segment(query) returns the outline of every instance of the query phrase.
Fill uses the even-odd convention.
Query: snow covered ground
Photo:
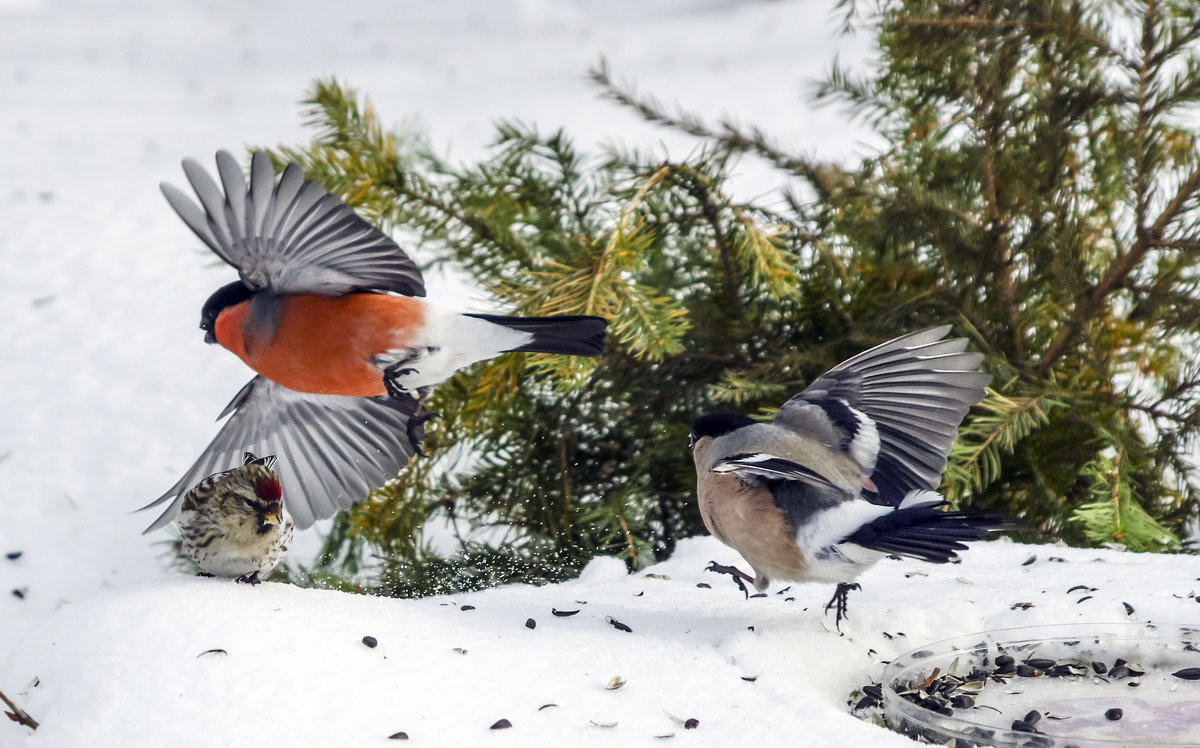
[[[603,53],[617,76],[713,119],[726,113],[763,126],[793,148],[834,158],[852,155],[867,136],[836,111],[809,107],[803,94],[840,48],[843,59],[861,59],[867,40],[838,38],[826,2],[729,0],[496,0],[492,2],[152,2],[148,0],[0,0],[0,93],[0,351],[0,586],[0,687],[43,725],[35,733],[0,719],[0,745],[111,746],[137,743],[160,745],[367,745],[402,730],[425,745],[648,743],[661,734],[697,744],[905,745],[902,739],[848,716],[844,700],[853,687],[878,678],[882,660],[923,642],[992,627],[1077,620],[1125,620],[1124,600],[1140,620],[1195,621],[1198,560],[982,543],[957,567],[881,562],[851,601],[851,622],[839,638],[819,611],[831,590],[818,584],[747,601],[727,580],[701,571],[710,559],[733,563],[737,557],[710,539],[694,539],[654,572],[671,578],[627,577],[616,560],[599,560],[576,582],[539,588],[511,587],[447,599],[383,600],[272,585],[253,588],[171,574],[163,556],[167,534],[139,535],[152,516],[128,514],[170,485],[215,432],[214,417],[249,375],[234,357],[205,345],[196,327],[199,308],[211,290],[234,276],[204,251],[161,200],[158,181],[182,182],[181,157],[209,159],[216,149],[304,140],[296,103],[316,76],[335,74],[368,92],[385,119],[423,121],[437,147],[463,161],[480,155],[499,117],[568,129],[583,147],[607,141],[687,152],[694,144],[651,127],[596,96],[584,73]],[[435,278],[430,293],[460,304],[475,303],[454,278]],[[767,191],[754,162],[745,162],[738,185],[749,196]],[[1064,591],[1078,582],[1101,588],[1084,604]],[[666,713],[700,722],[687,730]],[[615,630],[605,616],[627,623],[632,632]],[[512,729],[487,732],[502,717]],[[557,618],[550,609],[581,611]]]

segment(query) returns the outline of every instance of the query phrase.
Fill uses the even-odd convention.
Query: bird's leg
[[[858,590],[862,587],[857,583],[846,583],[838,583],[834,595],[824,608],[827,614],[831,608],[835,608],[836,613],[835,622],[835,627],[840,635],[840,621],[844,619],[848,619],[847,612],[847,600],[848,592],[852,590]]]
[[[242,583],[246,583],[252,585],[257,585],[261,583],[257,570],[248,575],[243,575],[237,578],[235,582]]]
[[[753,582],[755,578],[747,574],[736,567],[731,565],[721,565],[714,561],[710,561],[710,565],[704,569],[706,571],[730,575],[739,588],[748,599],[749,595],[743,580]]]
[[[211,573],[204,571],[198,571],[196,574],[197,577],[214,577],[215,575]]]

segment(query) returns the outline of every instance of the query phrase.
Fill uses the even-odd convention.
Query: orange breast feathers
[[[303,392],[366,397],[386,394],[382,371],[372,361],[372,356],[388,351],[410,347],[424,324],[424,303],[415,298],[380,294],[351,294],[346,296],[294,295],[280,297],[280,314],[274,337],[269,340],[257,340],[253,333],[256,326],[250,318],[250,301],[228,307],[218,315],[214,331],[218,342],[237,355],[256,372],[284,387]]]

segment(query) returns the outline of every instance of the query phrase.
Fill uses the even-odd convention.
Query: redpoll
[[[269,573],[286,555],[293,533],[293,521],[283,504],[280,479],[272,469],[276,456],[257,457],[246,451],[242,466],[207,477],[185,494],[178,519],[183,549],[206,573],[253,584],[259,583],[259,576]]]

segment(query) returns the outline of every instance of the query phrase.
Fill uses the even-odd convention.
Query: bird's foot
[[[386,391],[389,396],[396,399],[413,398],[412,392],[397,381],[398,378],[407,375],[416,373],[418,370],[411,368],[396,368],[400,365],[398,364],[385,369],[383,378]]]
[[[438,416],[437,413],[422,412],[418,407],[418,411],[409,417],[406,429],[409,442],[413,445],[416,455],[423,457],[427,456],[421,449],[420,444],[424,436],[424,424]]]
[[[729,575],[748,599],[749,594],[743,580],[748,581],[753,583],[755,578],[747,574],[736,567],[731,565],[721,565],[714,561],[710,561],[710,565],[705,568],[705,571]]]
[[[196,573],[196,577],[214,577],[215,575],[211,573],[204,571],[200,571]]]
[[[835,621],[835,627],[841,635],[840,624],[841,620],[848,619],[847,610],[847,600],[848,592],[852,590],[860,590],[861,586],[857,583],[838,583],[835,592],[833,596],[823,609],[827,614],[832,607],[836,610]]]
[[[236,580],[236,582],[249,584],[253,586],[261,583],[257,570],[248,575],[239,576]]]

